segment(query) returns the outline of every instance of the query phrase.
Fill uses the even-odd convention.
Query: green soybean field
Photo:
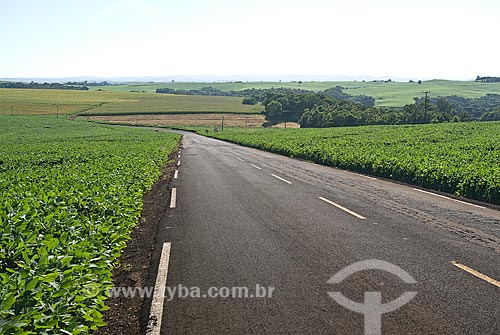
[[[118,258],[140,216],[143,196],[158,179],[169,155],[177,147],[179,135],[156,132],[148,130],[106,126],[80,121],[71,121],[53,116],[0,116],[0,334],[82,334],[90,332],[103,324],[101,312],[106,308],[104,304],[108,289],[112,287],[112,268],[117,265]]]
[[[459,123],[397,126],[376,126],[312,129],[271,129],[249,130],[230,128],[218,133],[208,132],[209,136],[244,145],[331,166],[396,180],[469,198],[500,205],[500,122],[475,123]],[[199,129],[200,134],[206,135],[204,129]]]

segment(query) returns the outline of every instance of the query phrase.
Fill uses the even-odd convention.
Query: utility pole
[[[431,91],[424,91],[426,92],[421,92],[425,94],[424,107],[424,122],[425,122],[427,114],[428,103],[428,99],[430,92]]]
[[[224,131],[224,116],[222,116],[221,127],[221,131]]]
[[[284,125],[285,130],[287,127],[287,120],[286,111],[285,110],[283,111],[284,115],[284,122],[285,120]]]

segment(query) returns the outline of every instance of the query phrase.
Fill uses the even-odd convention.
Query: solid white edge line
[[[377,178],[361,174],[356,174],[356,175],[369,179],[374,180],[378,180]]]
[[[176,208],[176,196],[177,190],[176,188],[172,188],[171,195],[170,209],[171,208]]]
[[[486,207],[470,203],[456,199],[451,198],[449,197],[434,193],[430,192],[415,188],[412,188],[413,190],[421,192],[427,194],[442,198],[453,201],[468,205],[480,208],[485,209]]]
[[[367,218],[365,217],[338,204],[334,202],[323,197],[319,197],[319,199],[328,203],[350,214],[360,219],[364,220]]]
[[[249,164],[252,166],[256,168],[257,169],[261,170],[262,168],[253,164]]]
[[[484,274],[480,273],[480,272],[469,267],[463,264],[453,261],[451,261],[451,264],[475,276],[476,277],[481,279],[489,283],[498,287],[500,287],[500,281],[494,279]]]
[[[179,170],[176,170],[174,174],[174,179],[177,179],[178,177]]]
[[[169,261],[171,246],[171,242],[167,242],[163,244],[161,256],[153,294],[149,317],[148,325],[147,329],[146,334],[151,335],[160,335],[163,311],[164,307],[164,302],[168,271]]]
[[[272,174],[270,175],[280,180],[289,184],[291,184],[293,183],[285,179],[274,174]]]

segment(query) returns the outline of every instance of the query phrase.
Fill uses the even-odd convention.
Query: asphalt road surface
[[[367,334],[457,334],[500,334],[500,211],[454,200],[396,183],[305,162],[184,132],[178,175],[171,186],[176,189],[176,201],[166,214],[159,234],[162,240],[171,244],[166,297],[164,303],[161,334],[365,334],[365,320]],[[366,260],[382,260],[400,268],[397,273],[388,273],[386,268],[359,271],[334,282],[329,279],[347,266]],[[391,306],[371,304],[364,292],[380,292],[383,304],[391,302],[406,292],[416,292],[416,296],[401,307],[386,313],[380,311]],[[364,304],[365,313],[353,311],[336,302],[327,292],[340,292],[348,299]],[[376,327],[377,313],[381,314],[381,326]],[[404,270],[415,282],[401,277]],[[239,295],[236,287],[249,289]],[[227,296],[234,289],[236,297]],[[377,262],[371,261],[371,265],[380,268]]]

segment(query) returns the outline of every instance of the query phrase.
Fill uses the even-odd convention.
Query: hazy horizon
[[[247,75],[211,76],[195,75],[191,76],[175,75],[173,76],[152,76],[130,77],[107,77],[85,76],[59,77],[0,77],[0,81],[15,81],[28,82],[32,81],[41,83],[44,82],[52,82],[57,83],[78,81],[99,82],[105,81],[118,83],[145,82],[165,83],[172,82],[198,82],[203,83],[234,82],[238,81],[245,82],[296,82],[300,81],[305,82],[362,82],[390,80],[393,82],[407,82],[411,80],[416,81],[420,80],[424,81],[462,81],[466,82],[471,81],[475,81],[476,77],[472,78],[459,79],[437,78],[404,78],[385,76],[378,77],[364,76],[326,76],[280,75],[257,76]]]
[[[422,79],[473,80],[478,76],[500,76],[500,64],[497,60],[500,48],[496,41],[497,24],[500,20],[500,3],[491,0],[459,1],[440,0],[413,2],[383,0],[375,2],[366,0],[340,1],[314,0],[306,2],[292,0],[216,1],[187,0],[182,3],[156,0],[138,1],[92,0],[84,2],[20,0],[0,3],[0,27],[5,33],[0,38],[3,48],[0,58],[0,78],[147,78],[158,77],[269,78],[288,80],[310,78],[339,78],[343,80],[368,80],[390,78],[394,80]]]

